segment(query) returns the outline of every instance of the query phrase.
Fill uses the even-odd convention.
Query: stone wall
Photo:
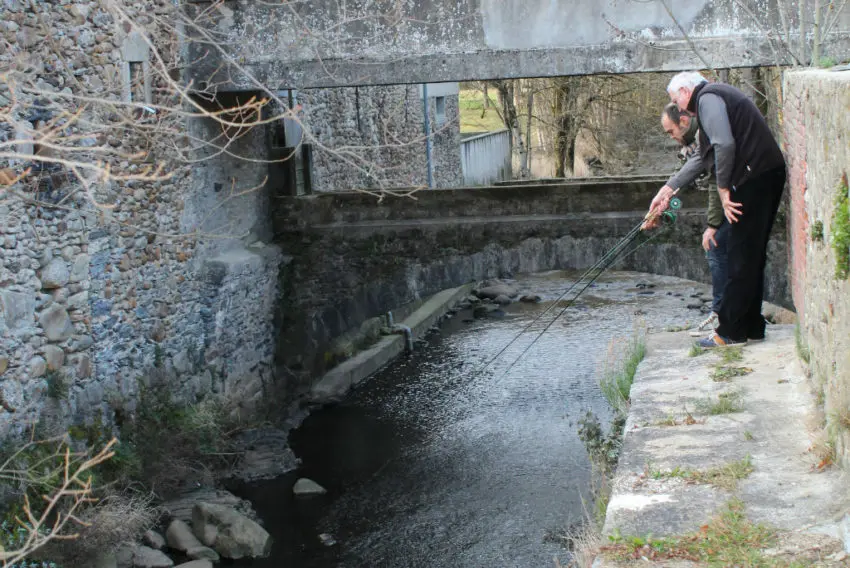
[[[320,89],[298,92],[304,126],[317,139],[314,147],[313,187],[314,191],[347,191],[360,188],[426,186],[427,180],[424,111],[420,85],[396,85],[379,87]],[[437,188],[462,186],[458,95],[445,96],[445,123],[439,126],[436,121],[436,98],[428,97],[432,133],[432,152],[434,183]],[[339,153],[342,148],[348,149],[345,153]]]
[[[784,124],[792,208],[789,226],[791,272],[794,303],[800,317],[802,334],[811,351],[811,365],[817,385],[822,389],[830,436],[846,466],[850,464],[850,434],[846,428],[847,418],[850,413],[850,282],[836,277],[836,256],[832,247],[833,215],[837,195],[847,191],[846,186],[841,191],[842,177],[850,174],[850,72],[833,72],[821,70],[806,70],[786,73],[784,84],[785,93]],[[822,238],[817,235],[818,226],[822,226]]]
[[[292,252],[284,303],[280,307],[279,364],[309,380],[337,362],[340,357],[335,340],[389,310],[395,310],[444,289],[487,278],[558,269],[582,269],[591,266],[641,219],[650,200],[664,179],[630,182],[614,181],[568,185],[524,185],[474,189],[421,191],[415,200],[387,196],[378,204],[373,196],[351,193],[279,200],[275,216],[276,242]],[[675,276],[708,282],[707,260],[699,244],[704,225],[704,194],[683,195],[684,203],[696,206],[683,215],[673,231],[664,233],[621,264],[621,268]],[[779,230],[771,242],[766,292],[768,299],[784,305],[790,304],[786,281],[784,230]]]
[[[193,156],[195,163],[179,162],[166,151],[148,156],[153,163],[163,164],[172,177],[158,181],[115,180],[111,183],[93,183],[90,193],[64,168],[19,160],[9,163],[15,175],[34,165],[30,175],[10,187],[0,186],[0,437],[23,432],[37,421],[58,428],[97,420],[110,425],[117,414],[133,413],[139,386],[158,368],[166,370],[172,395],[187,403],[220,394],[242,408],[252,408],[270,386],[275,334],[273,321],[281,267],[287,261],[278,248],[265,244],[270,234],[268,197],[262,185],[268,166],[239,159],[264,157],[265,130],[258,128],[232,141],[226,154],[209,147]],[[28,2],[9,0],[0,5],[4,43],[0,41],[0,70],[27,69],[26,78],[52,102],[61,94],[122,100],[121,76],[127,54],[127,27],[118,24],[102,0]],[[128,174],[141,173],[149,162],[128,157],[138,148],[137,132],[118,129],[89,133],[82,122],[78,127],[86,147],[125,148],[128,158],[116,166]],[[56,117],[56,111],[41,111],[31,98],[10,106],[10,121],[0,123],[0,139],[5,141]],[[121,6],[140,27],[154,26],[153,15],[168,17],[171,0],[153,0]],[[208,121],[197,119],[179,126],[198,140],[222,135]],[[0,107],[11,105],[7,85],[0,84]],[[164,85],[153,80],[154,91]]]

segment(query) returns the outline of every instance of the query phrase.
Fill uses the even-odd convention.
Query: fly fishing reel
[[[678,211],[682,208],[682,201],[677,197],[673,197],[670,201],[668,209],[663,213],[663,218],[666,222],[671,223],[675,223],[677,216]]]

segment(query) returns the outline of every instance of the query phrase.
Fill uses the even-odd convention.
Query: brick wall
[[[850,436],[843,424],[850,413],[850,282],[835,278],[835,255],[831,246],[832,219],[835,199],[843,176],[850,172],[850,72],[833,72],[822,70],[807,70],[787,73],[785,78],[784,131],[790,172],[791,214],[789,226],[792,293],[801,323],[801,331],[811,350],[811,367],[817,387],[822,390],[829,436],[845,466],[850,465]],[[813,238],[811,229],[817,223],[823,225],[823,239]]]

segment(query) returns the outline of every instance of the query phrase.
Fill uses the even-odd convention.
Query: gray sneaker
[[[712,312],[705,320],[703,320],[697,328],[689,332],[690,337],[701,337],[708,332],[713,332],[715,327],[718,323],[718,315]]]
[[[697,328],[698,331],[706,331],[710,329],[714,329],[717,325],[719,321],[718,315],[716,313],[712,312]]]

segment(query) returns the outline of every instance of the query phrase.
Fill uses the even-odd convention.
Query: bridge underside
[[[202,2],[206,39],[199,38],[190,46],[191,76],[195,86],[231,90],[257,90],[259,83],[273,89],[424,83],[471,80],[679,70],[710,67],[719,68],[764,66],[809,61],[811,37],[808,33],[809,22],[799,26],[797,10],[785,6],[788,0],[696,0],[685,2],[610,0],[410,0],[405,3],[373,1],[353,8],[332,0],[275,3],[228,0],[215,11]],[[850,13],[828,13],[820,28],[824,33],[819,53],[838,60],[850,54]]]

